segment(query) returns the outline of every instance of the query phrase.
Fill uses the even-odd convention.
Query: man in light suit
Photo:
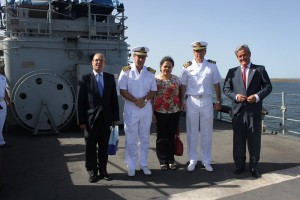
[[[262,105],[263,99],[271,93],[272,87],[268,74],[264,66],[252,64],[250,60],[251,52],[247,45],[241,45],[234,51],[241,66],[229,69],[224,83],[223,90],[226,96],[232,100],[232,113],[233,141],[233,156],[236,167],[235,174],[240,174],[245,171],[246,153],[246,144],[248,140],[249,162],[249,169],[252,176],[258,178],[261,176],[257,168],[260,157],[261,141],[261,135]]]
[[[108,156],[107,152],[110,133],[110,126],[113,126],[119,119],[119,113],[118,100],[114,75],[104,72],[103,72],[105,65],[105,58],[103,54],[97,53],[92,56],[92,64],[93,72],[82,76],[78,82],[77,109],[78,123],[81,129],[85,131],[86,151],[86,163],[85,161],[86,168],[90,176],[89,179],[90,182],[97,182],[97,175],[99,169],[100,176],[106,180],[109,180],[110,178],[107,172],[107,166]],[[97,144],[98,146],[98,152],[97,149]]]

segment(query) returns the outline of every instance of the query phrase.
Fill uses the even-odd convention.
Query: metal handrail
[[[285,134],[286,132],[290,132],[298,134],[300,134],[300,132],[296,131],[290,131],[286,126],[286,122],[288,121],[297,122],[295,123],[300,123],[300,119],[296,119],[288,118],[286,117],[286,113],[288,108],[294,108],[296,107],[290,106],[291,104],[288,105],[286,102],[286,97],[289,96],[298,97],[300,100],[300,94],[288,94],[284,92],[281,93],[273,93],[276,95],[281,95],[281,104],[280,108],[281,112],[281,117],[271,116],[265,116],[267,117],[280,119],[281,121],[281,128],[282,134]]]
[[[263,116],[263,121],[268,118],[273,119],[280,120],[280,123],[279,123],[281,131],[282,134],[291,133],[295,134],[300,135],[299,131],[290,130],[290,127],[287,127],[287,122],[293,122],[299,124],[299,128],[300,126],[300,119],[288,118],[286,114],[291,110],[293,110],[290,108],[298,109],[300,105],[300,98],[300,94],[288,94],[284,92],[280,92],[282,93],[271,93],[271,95],[281,95],[281,98],[280,105],[276,104],[267,104],[268,108],[272,108],[272,110],[277,110],[281,112],[280,116],[271,115],[270,112],[266,115]],[[219,120],[228,122],[230,121],[229,116],[230,115],[226,114],[219,112],[219,114],[214,117]],[[286,98],[287,96],[291,96],[295,97],[299,99],[299,103],[294,104],[288,103],[287,104]],[[264,126],[264,122],[262,122],[263,127]]]
[[[29,8],[20,6],[15,7],[9,6],[5,9],[6,16],[4,20],[6,24],[6,33],[11,35],[20,36],[23,34],[28,34],[28,30],[33,28],[32,25],[36,26],[35,30],[38,31],[33,33],[36,35],[42,35],[50,37],[53,37],[53,14],[64,15],[63,13],[59,13],[52,9],[51,0],[48,4],[48,9]],[[124,41],[128,38],[124,34],[124,32],[127,28],[123,22],[128,18],[124,14],[124,12],[114,14],[105,15],[107,14],[91,14],[91,5],[92,4],[88,3],[88,28],[86,32],[90,40],[93,37],[102,37],[104,38]],[[30,17],[24,17],[24,13],[28,13],[31,11],[37,11],[41,13],[45,13],[45,18],[37,18],[37,19]],[[23,25],[22,31],[11,24],[11,20],[15,20],[19,23]],[[99,16],[106,18],[107,19],[100,23],[96,23],[96,18]],[[105,27],[105,31],[101,33],[97,33],[97,27]],[[12,13],[12,9],[16,11]],[[93,4],[94,7],[98,5]],[[20,11],[22,14],[19,15]],[[114,21],[111,20],[113,17]],[[115,33],[117,34],[110,34]]]

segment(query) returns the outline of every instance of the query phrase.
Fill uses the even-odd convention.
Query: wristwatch
[[[219,100],[216,101],[217,104],[221,104],[221,101]]]
[[[146,104],[147,104],[148,101],[147,98],[144,98],[145,105]]]

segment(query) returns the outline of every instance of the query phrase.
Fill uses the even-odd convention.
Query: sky
[[[249,46],[252,53],[251,62],[255,64],[265,65],[270,78],[300,78],[300,9],[300,0],[294,0],[184,0],[119,0],[125,6],[125,15],[129,18],[124,22],[128,28],[125,33],[128,38],[126,42],[130,45],[129,49],[136,46],[145,46],[150,49],[145,65],[156,69],[158,74],[160,60],[165,56],[170,56],[175,60],[174,74],[179,75],[184,63],[193,59],[193,54],[191,43],[195,41],[204,41],[208,43],[207,52],[205,58],[216,61],[222,77],[225,78],[228,69],[239,65],[238,61],[233,51],[240,45],[245,44]]]
[[[208,43],[206,58],[216,61],[222,77],[225,78],[228,69],[239,65],[234,52],[239,45],[246,44],[250,47],[252,54],[251,59],[252,63],[257,64],[264,65],[268,72],[270,78],[300,78],[300,33],[300,0],[184,0],[118,0],[125,5],[125,15],[129,18],[124,22],[128,29],[124,32],[128,38],[126,41],[132,48],[136,46],[147,46],[150,50],[145,65],[153,68],[159,72],[159,64],[161,59],[165,56],[170,56],[175,60],[174,74],[179,75],[184,63],[193,59],[193,54],[191,43],[195,41],[204,41]],[[1,0],[3,5],[4,0]]]

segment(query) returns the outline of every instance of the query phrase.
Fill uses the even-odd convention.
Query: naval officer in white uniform
[[[119,77],[118,82],[120,93],[125,99],[124,111],[123,116],[124,120],[125,142],[125,163],[127,166],[128,172],[128,176],[135,176],[136,164],[139,159],[140,170],[141,169],[145,175],[151,175],[151,172],[148,167],[148,160],[149,142],[150,128],[152,120],[152,105],[150,101],[156,93],[157,89],[155,78],[155,70],[144,65],[149,49],[146,47],[139,46],[132,49],[134,63],[129,66],[123,67]]]
[[[198,150],[199,121],[200,123],[200,157],[203,165],[207,171],[212,172],[211,159],[212,138],[213,120],[213,109],[217,110],[221,110],[221,91],[220,86],[221,76],[216,65],[215,61],[204,59],[208,43],[201,41],[197,41],[192,43],[194,58],[193,60],[186,63],[184,65],[180,79],[182,86],[181,92],[183,98],[181,102],[183,102],[181,110],[186,110],[187,141],[187,152],[189,160],[189,164],[186,171],[194,171],[198,160]],[[213,86],[216,94],[216,101],[214,107],[212,98],[213,92]]]
[[[3,135],[3,130],[6,118],[7,110],[7,104],[9,104],[10,100],[10,99],[7,93],[6,88],[7,86],[6,77],[0,74],[0,148],[8,148],[12,146],[6,142],[5,141]]]

